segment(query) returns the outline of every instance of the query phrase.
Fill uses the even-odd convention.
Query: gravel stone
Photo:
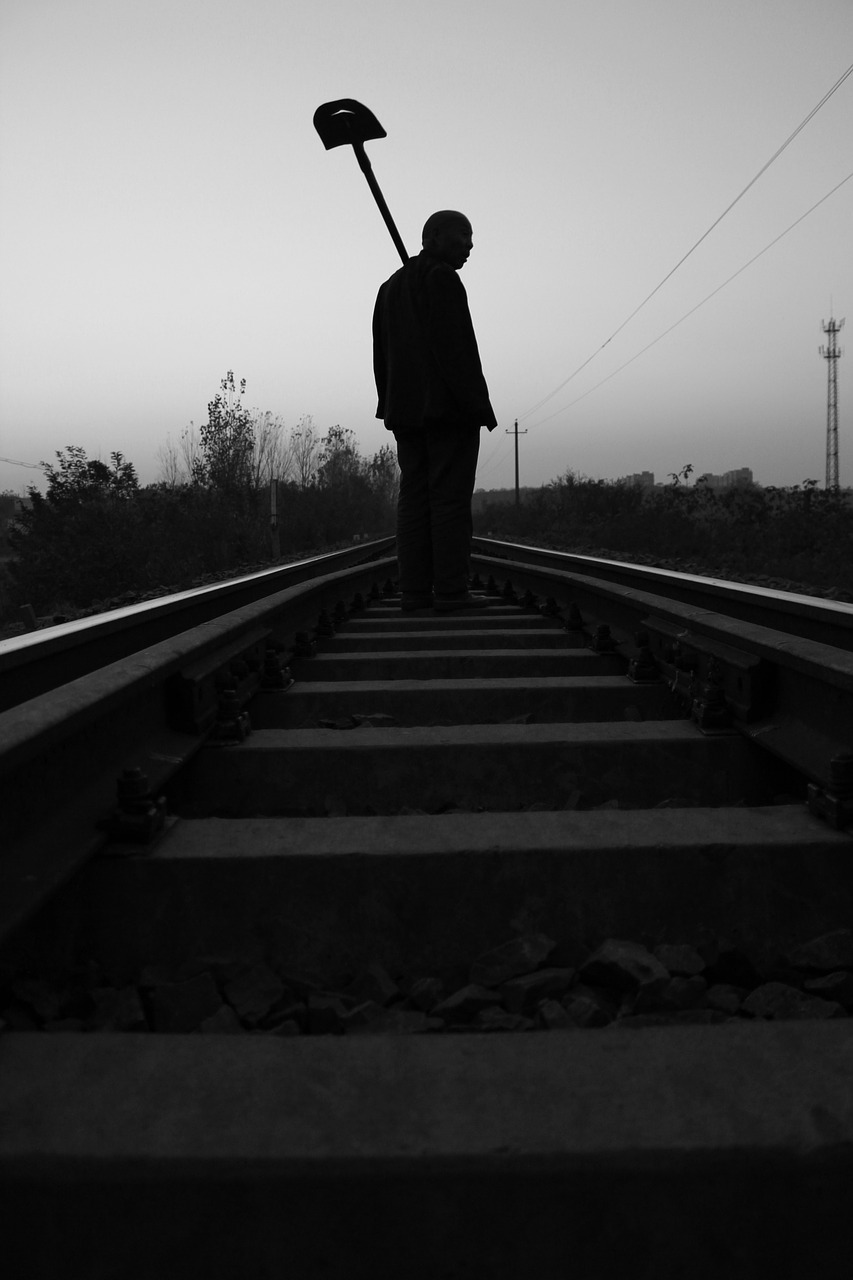
[[[426,975],[400,987],[378,961],[367,965],[345,990],[323,990],[311,979],[277,975],[255,951],[238,959],[196,955],[174,970],[158,965],[144,967],[136,986],[116,987],[93,960],[58,979],[3,973],[0,1030],[60,1033],[137,1031],[272,1035],[470,1033],[587,1028],[712,1024],[747,1017],[759,1019],[820,1019],[853,1015],[853,966],[836,962],[853,958],[853,930],[837,930],[803,944],[758,975],[750,958],[731,942],[711,936],[695,943],[661,944],[653,952],[630,940],[608,939],[591,952],[581,968],[541,967],[557,946],[520,913],[512,928],[529,931],[475,959],[470,972],[490,979],[490,983],[472,981],[447,996],[439,978]]]
[[[341,1020],[345,1033],[351,1033],[370,1028],[370,1024],[381,1018],[385,1011],[384,1006],[376,1001],[368,999],[347,1010]]]
[[[747,955],[738,947],[727,940],[714,938],[697,945],[697,949],[705,960],[706,969],[703,975],[709,984],[728,984],[749,989],[761,983],[761,977]]]
[[[741,1006],[742,1012],[756,1018],[773,1019],[825,1019],[843,1015],[844,1011],[839,1003],[806,993],[782,983],[770,982],[758,987],[746,997]]]
[[[513,978],[503,984],[501,991],[504,1008],[511,1014],[531,1013],[543,997],[563,994],[569,989],[576,975],[576,971],[571,968],[545,968],[526,975]]]
[[[536,1013],[536,1025],[546,1030],[563,1029],[577,1029],[576,1024],[564,1006],[552,998],[545,998],[539,1003]]]
[[[793,949],[788,958],[790,963],[797,969],[827,974],[843,969],[853,969],[853,931],[846,929],[831,932],[815,938]]]
[[[240,1034],[243,1029],[239,1019],[233,1008],[226,1004],[222,1004],[216,1013],[207,1018],[200,1024],[198,1029],[200,1033],[223,1034]]]
[[[152,1028],[155,1032],[170,1033],[179,1033],[195,1031],[205,1019],[216,1013],[222,1004],[221,996],[209,973],[204,973],[182,982],[163,984],[155,987],[151,994],[151,1008]]]
[[[137,988],[131,985],[120,989],[112,988],[96,988],[89,994],[95,1006],[95,1011],[84,1023],[85,1030],[123,1032],[148,1030],[148,1026]]]
[[[229,983],[257,963],[262,963],[261,957],[257,954],[245,955],[241,958],[212,955],[197,955],[184,962],[175,972],[174,981],[180,981],[193,977],[204,972],[209,972],[219,986]]]
[[[701,1009],[662,1011],[639,1014],[628,1014],[612,1022],[610,1027],[621,1028],[636,1028],[648,1026],[661,1026],[709,1024],[727,1021],[727,1015],[717,1010]]]
[[[407,1001],[421,1011],[429,1014],[442,997],[443,985],[440,979],[433,977],[424,977],[416,980],[410,988]]]
[[[432,1019],[425,1013],[419,1010],[393,1009],[380,1008],[378,1016],[359,1026],[347,1028],[348,1034],[418,1034],[434,1029],[434,1025],[438,1020]],[[439,1026],[444,1025],[438,1022]]]
[[[39,1023],[34,1013],[18,1001],[7,1006],[3,1011],[3,1019],[6,1031],[15,1032],[34,1032],[39,1030]]]
[[[307,1007],[305,1003],[293,1000],[286,995],[284,999],[276,1004],[258,1025],[262,1030],[272,1030],[286,1020],[294,1020],[300,1030],[305,1030],[307,1025]]]
[[[532,1019],[516,1014],[509,1013],[498,1005],[492,1005],[477,1014],[474,1023],[476,1029],[486,1032],[511,1032],[526,1031],[535,1027]]]
[[[385,713],[374,713],[362,714],[354,713],[351,718],[356,727],[394,727],[399,725],[399,720],[392,715]]]
[[[619,991],[634,991],[642,984],[656,978],[667,982],[670,975],[661,962],[641,944],[623,940],[608,939],[589,957],[580,970],[581,979],[586,983],[603,986]]]
[[[708,1006],[721,1012],[734,1015],[740,1008],[744,997],[747,993],[744,989],[728,984],[715,984],[707,989],[705,1000]]]
[[[297,1036],[301,1034],[301,1028],[299,1022],[291,1018],[283,1020],[270,1028],[267,1033],[274,1036],[285,1037]]]
[[[442,1018],[448,1024],[460,1024],[470,1023],[481,1010],[496,1004],[496,994],[482,985],[472,983],[458,990],[435,1006],[432,1012],[433,1016]]]
[[[630,993],[625,993],[626,1011],[637,1014],[664,1009],[667,1004],[666,995],[673,980],[671,978],[658,975],[640,983],[632,999]]]
[[[544,962],[556,946],[555,941],[542,933],[529,933],[509,941],[483,954],[473,962],[470,972],[470,982],[475,985],[487,986],[498,986],[514,977],[532,972]]]
[[[701,975],[697,974],[690,977],[673,977],[664,993],[664,1001],[667,1006],[680,1010],[699,1007],[705,1004],[705,998],[707,990],[707,983]]]
[[[176,981],[182,981],[186,978],[196,976],[202,970],[196,970],[192,973],[185,974],[180,972],[174,976],[167,966],[160,964],[146,965],[142,968],[137,985],[143,989],[153,989],[161,986],[170,985]]]
[[[384,1007],[400,997],[401,993],[398,987],[381,964],[375,961],[367,966],[342,993],[354,999],[360,1004],[366,1001],[374,1001]]]
[[[285,989],[283,982],[265,963],[259,962],[245,970],[225,985],[224,992],[226,999],[242,1021],[251,1025],[256,1025],[284,995]]]
[[[53,984],[43,979],[18,979],[12,983],[10,989],[13,996],[32,1011],[41,1021],[58,1020],[61,1010],[61,998]]]
[[[830,1000],[837,1001],[849,1012],[853,1012],[853,973],[846,970],[840,970],[833,973],[805,981],[804,990],[809,993]]]
[[[564,998],[563,1005],[575,1026],[583,1028],[597,1028],[607,1026],[613,1019],[613,1014],[599,1001],[590,995],[580,994]]]
[[[690,977],[701,974],[705,968],[705,961],[695,948],[687,944],[662,944],[654,949],[653,954],[664,966],[672,976]]]
[[[313,1034],[320,1034],[341,1033],[344,1029],[347,1007],[339,997],[330,995],[313,994],[308,997],[307,1005],[308,1015],[308,1033]]]

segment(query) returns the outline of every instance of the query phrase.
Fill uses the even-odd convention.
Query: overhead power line
[[[2,457],[0,457],[0,462],[8,463],[8,464],[20,466],[31,469],[41,469],[40,464],[31,464],[18,460]]]
[[[675,273],[786,149],[853,72],[852,63],[789,136],[765,163],[749,182],[656,286],[596,350],[552,391],[523,413],[518,415],[520,420],[530,417],[556,395],[572,380],[615,338]]]
[[[549,414],[532,425],[539,426],[571,408],[614,377],[639,358],[675,329],[741,274],[840,189],[844,184],[853,179],[853,170],[850,173],[763,248],[698,303],[628,360],[596,384],[574,400]]]

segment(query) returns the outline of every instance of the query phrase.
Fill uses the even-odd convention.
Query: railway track
[[[0,1177],[28,1276],[519,1276],[848,1275],[853,1235],[848,1207],[853,1181],[853,903],[851,737],[853,609],[478,539],[473,566],[490,607],[467,615],[401,614],[387,543],[254,595],[222,615],[208,597],[206,620],[136,649],[126,625],[121,657],[59,685],[56,675],[1,717],[5,827],[0,965],[6,1032],[0,1039]],[[38,688],[38,661],[30,655],[27,691]]]

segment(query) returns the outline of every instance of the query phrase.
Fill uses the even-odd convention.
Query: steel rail
[[[687,713],[709,732],[740,732],[784,760],[817,789],[817,808],[827,796],[839,827],[853,826],[853,652],[765,624],[786,614],[765,609],[762,624],[704,606],[706,595],[703,585],[695,595],[686,587],[683,595],[657,594],[626,583],[655,584],[652,576],[613,574],[610,578],[577,571],[571,563],[579,558],[538,552],[525,556],[527,549],[498,543],[499,557],[477,551],[473,560],[493,576],[502,573],[554,597],[565,617],[574,604],[591,645],[603,644],[623,654],[630,675],[633,668],[639,679],[665,679],[681,697]],[[512,550],[524,557],[516,561],[505,557]],[[584,557],[584,570],[599,563]],[[722,592],[716,599],[724,605],[728,600]]]
[[[206,741],[216,712],[219,679],[247,657],[257,666],[268,644],[292,650],[298,630],[310,632],[321,609],[331,609],[344,595],[395,575],[391,539],[339,555],[327,556],[204,590],[203,607],[214,615],[191,627],[169,597],[160,604],[165,616],[184,620],[169,637],[142,648],[130,622],[118,632],[126,647],[122,657],[48,689],[0,714],[0,803],[4,817],[4,849],[0,865],[0,935],[30,915],[44,898],[107,841],[96,822],[115,807],[116,780],[127,770],[141,768],[153,797]],[[473,561],[484,570],[556,597],[570,627],[569,603],[581,607],[588,643],[595,645],[602,625],[609,629],[609,642],[630,666],[642,653],[637,630],[645,630],[657,673],[684,697],[686,712],[694,715],[711,689],[726,705],[730,719],[722,731],[739,731],[777,754],[832,797],[833,761],[849,753],[853,705],[853,655],[847,650],[741,618],[724,607],[727,583],[712,583],[716,609],[707,609],[708,581],[632,566],[476,539]],[[252,598],[223,612],[243,590]],[[243,703],[258,684],[255,676],[241,695]],[[361,563],[338,569],[342,558],[358,558]],[[808,601],[833,613],[850,610]],[[185,702],[176,714],[176,688]],[[789,616],[764,610],[762,618]]]
[[[387,554],[395,539],[388,537],[228,579],[62,623],[0,641],[0,712],[152,645],[295,584]]]
[[[702,608],[706,608],[780,631],[853,651],[853,604],[706,576],[678,572],[655,567],[477,537],[473,540],[475,552],[500,559],[509,559],[519,564],[560,568],[626,586],[632,586]]]
[[[147,780],[151,800],[214,732],[223,683],[230,684],[240,709],[260,684],[264,650],[274,645],[285,657],[295,649],[299,632],[309,633],[322,610],[330,610],[350,592],[365,592],[395,570],[395,558],[382,557],[310,578],[261,597],[50,690],[0,713],[0,807],[3,835],[0,857],[0,938],[23,921],[61,884],[109,841],[97,823],[115,810],[117,780],[138,769]],[[331,558],[320,558],[325,569]]]

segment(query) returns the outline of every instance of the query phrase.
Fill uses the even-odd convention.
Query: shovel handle
[[[410,258],[404,244],[373,173],[372,167],[364,149],[363,143],[359,140],[353,140],[352,144],[358,164],[364,175],[404,265]]]

